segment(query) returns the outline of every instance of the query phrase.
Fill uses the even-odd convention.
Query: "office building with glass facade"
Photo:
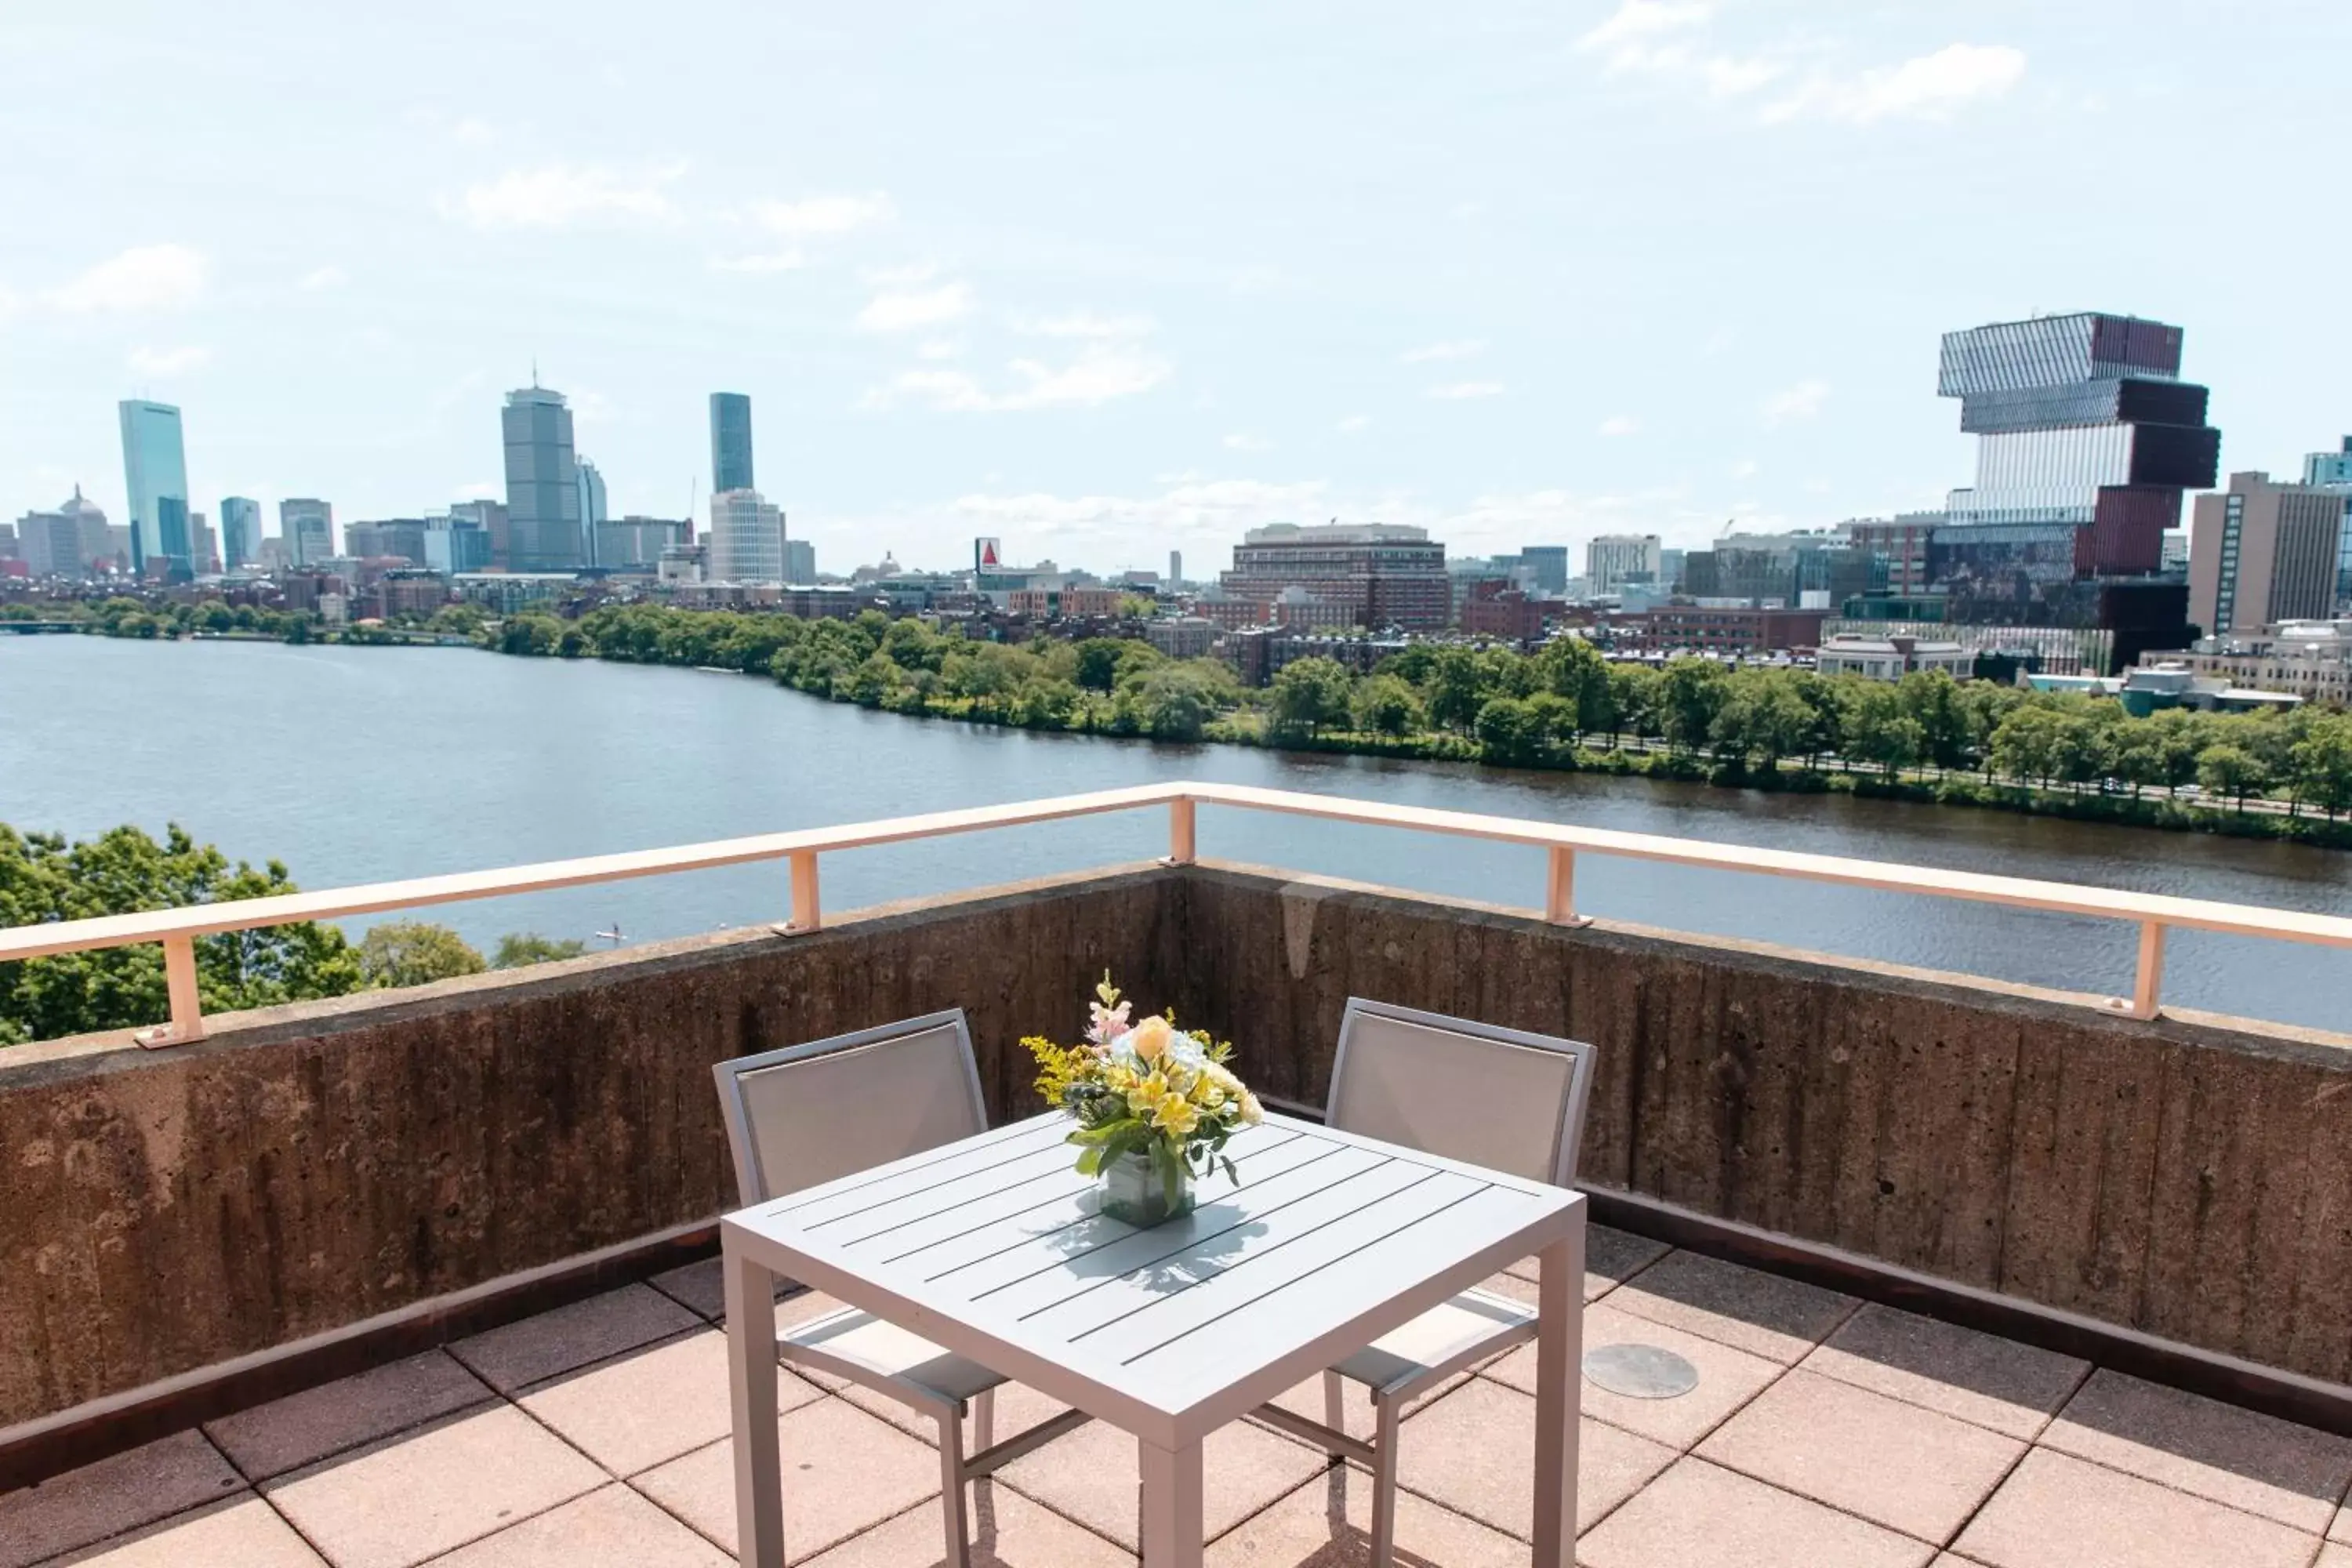
[[[250,498],[227,497],[221,501],[221,547],[223,570],[226,572],[239,571],[257,561],[261,535],[259,503]]]
[[[755,489],[751,401],[746,394],[720,392],[709,395],[709,419],[713,494]]]
[[[501,416],[508,516],[508,565],[516,572],[559,572],[584,564],[586,549],[581,512],[582,497],[574,444],[572,415],[562,394],[535,385],[509,393]]]
[[[194,569],[181,413],[177,406],[142,400],[125,400],[119,406],[128,503],[131,569],[138,575],[189,575]]]
[[[2352,616],[2352,436],[2346,436],[2337,451],[2312,453],[2305,459],[2304,484],[2325,489],[2342,495],[2343,510],[2338,542],[2336,612],[2338,616]]]
[[[1538,592],[1555,596],[1565,594],[1570,577],[1570,551],[1566,546],[1523,546],[1518,557]]]
[[[713,582],[747,584],[781,584],[785,576],[784,524],[781,511],[754,490],[734,490],[715,495],[711,501],[711,530],[708,542],[708,578]]]
[[[584,458],[578,459],[576,467],[579,499],[578,504],[583,540],[583,559],[588,564],[612,564],[604,560],[597,548],[602,526],[609,521],[604,483],[594,464]]]
[[[1588,591],[1594,595],[1612,595],[1630,584],[1659,586],[1662,574],[1662,546],[1657,535],[1600,535],[1588,543],[1586,574]],[[1545,587],[1542,568],[1538,564],[1537,587]],[[1564,559],[1559,590],[1565,590]]]
[[[312,566],[334,555],[332,512],[331,502],[313,498],[292,498],[279,502],[281,538],[284,551],[292,566]]]

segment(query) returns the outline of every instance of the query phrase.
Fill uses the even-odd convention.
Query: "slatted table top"
[[[1074,1173],[1067,1119],[1052,1113],[733,1214],[724,1221],[730,1243],[773,1268],[1168,1447],[1197,1438],[1507,1264],[1568,1236],[1582,1198],[1570,1192],[1276,1115],[1231,1141],[1239,1185],[1219,1173],[1199,1182],[1192,1215],[1142,1231],[1097,1213],[1097,1182]]]

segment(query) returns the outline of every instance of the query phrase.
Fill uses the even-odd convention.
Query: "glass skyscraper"
[[[2343,516],[2338,542],[2336,587],[2335,611],[2338,616],[2352,616],[2352,435],[2342,438],[2339,451],[2313,453],[2306,457],[2304,484],[2343,492]]]
[[[257,557],[261,531],[259,502],[247,498],[227,497],[221,501],[221,544],[223,571],[235,573]]]
[[[188,514],[189,505],[181,415],[177,406],[141,400],[127,400],[119,405],[128,501],[131,564],[134,574],[146,575],[151,569],[165,574],[191,574],[195,568]]]
[[[331,504],[315,498],[290,498],[280,501],[281,542],[289,560],[296,566],[313,565],[334,555]]]
[[[605,485],[593,461],[581,458],[576,465],[580,516],[583,540],[583,560],[589,564],[608,565],[623,563],[605,562],[601,559],[597,549],[598,531],[608,520]]]
[[[721,392],[709,395],[709,414],[713,494],[755,489],[751,402],[747,395]]]
[[[509,566],[514,571],[563,571],[583,564],[584,542],[572,417],[562,394],[536,386],[509,392],[501,416],[509,519]]]

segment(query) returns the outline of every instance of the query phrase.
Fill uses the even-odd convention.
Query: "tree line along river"
[[[1193,777],[1764,847],[2015,875],[2352,915],[2352,855],[2305,847],[1828,795],[1774,794],[1640,779],[1076,735],[918,719],[814,699],[745,676],[595,662],[495,658],[465,648],[382,648],[40,637],[0,639],[0,822],[83,837],[128,821],[157,833],[171,821],[237,858],[282,859],[303,887],[317,889]],[[1580,909],[1605,917],[2090,992],[2127,989],[2136,932],[2116,922],[1586,856],[1579,865]],[[1209,808],[1201,816],[1202,854],[1533,907],[1542,900],[1543,857],[1529,849]],[[788,898],[782,867],[738,868],[420,910],[488,949],[503,931],[643,940],[783,919]],[[824,902],[833,910],[1162,853],[1165,817],[1138,813],[951,837],[828,857]],[[2352,1015],[2352,953],[2197,932],[2173,933],[2164,991],[2168,1003],[2339,1029]]]

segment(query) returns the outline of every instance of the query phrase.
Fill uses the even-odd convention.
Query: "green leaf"
[[[1075,1168],[1076,1173],[1091,1176],[1098,1175],[1104,1163],[1105,1151],[1099,1147],[1089,1147],[1083,1150],[1078,1156]]]
[[[1219,1155],[1218,1159],[1233,1185],[1237,1187],[1239,1184],[1237,1170],[1231,1157]]]

